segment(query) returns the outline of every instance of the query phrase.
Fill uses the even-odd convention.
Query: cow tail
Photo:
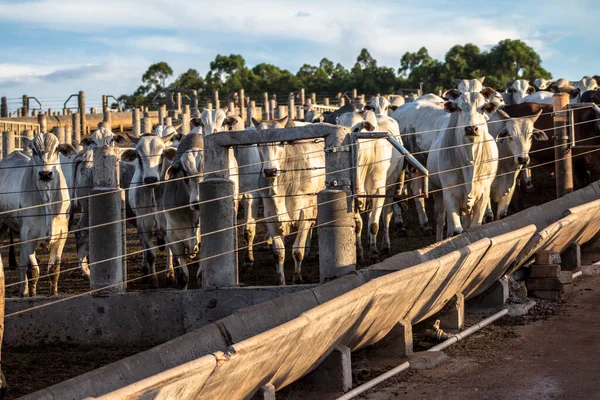
[[[16,256],[14,242],[14,238],[12,229],[9,229],[9,238],[10,242],[9,251],[9,269],[15,270],[18,266],[17,258]]]

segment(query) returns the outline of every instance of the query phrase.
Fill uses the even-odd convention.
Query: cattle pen
[[[429,188],[430,171],[401,145],[407,134],[397,138],[385,131],[355,132],[346,127],[324,123],[251,131],[242,129],[259,115],[264,119],[303,119],[305,111],[334,111],[349,102],[363,108],[366,96],[355,93],[338,96],[335,108],[327,99],[317,105],[316,95],[305,98],[304,89],[288,96],[284,107],[264,96],[262,108],[245,97],[242,89],[237,102],[228,101],[227,117],[239,116],[243,128],[203,135],[203,171],[197,200],[143,210],[141,215],[157,216],[178,209],[198,211],[200,251],[182,264],[173,252],[157,257],[157,274],[166,277],[171,267],[178,275],[184,267],[201,270],[198,281],[191,279],[186,290],[178,290],[161,280],[158,291],[146,284],[154,273],[139,266],[142,255],[192,239],[188,237],[166,240],[141,249],[136,242],[141,232],[127,226],[141,216],[131,214],[127,200],[132,186],[123,185],[123,177],[142,161],[119,161],[127,149],[104,145],[93,149],[93,186],[90,194],[69,199],[89,201],[88,226],[70,226],[65,253],[77,253],[73,234],[89,233],[89,283],[80,277],[76,255],[60,273],[68,276],[67,293],[52,297],[16,297],[19,288],[31,283],[7,269],[4,343],[6,353],[20,346],[139,346],[142,351],[46,388],[40,387],[23,398],[69,399],[84,398],[274,398],[276,392],[300,380],[307,391],[344,393],[352,388],[350,353],[370,347],[399,359],[413,355],[413,333],[439,320],[444,331],[459,332],[464,328],[465,302],[500,309],[505,307],[510,276],[546,256],[562,265],[563,272],[572,274],[584,261],[597,261],[600,226],[600,182],[574,190],[571,160],[597,153],[596,138],[578,137],[579,127],[599,120],[576,121],[572,115],[575,109],[597,109],[597,105],[584,103],[572,107],[558,101],[549,116],[554,120],[555,142],[545,147],[555,152],[555,159],[529,167],[541,173],[543,166],[555,171],[557,199],[552,194],[536,199],[532,206],[507,218],[471,228],[437,243],[415,228],[409,231],[413,238],[394,237],[391,244],[383,242],[389,258],[372,252],[373,228],[357,236],[356,223],[372,210],[357,207],[357,200],[372,201],[378,197],[357,191],[359,145],[367,141],[393,141],[399,156],[418,173],[406,177],[403,183],[420,182],[422,193],[386,195],[385,208],[408,203],[412,212],[413,200],[442,192],[442,188]],[[109,111],[107,94],[102,99],[102,114],[85,114],[84,93],[78,93],[78,113],[15,118],[3,114],[2,158],[21,148],[21,140],[52,129],[61,144],[73,142],[79,148],[81,139],[94,131],[91,126],[130,133],[130,139],[151,135],[156,125],[178,126],[183,137],[194,134],[192,125],[201,112],[197,93],[174,90],[166,94],[166,103],[155,110]],[[268,214],[249,222],[235,202],[251,194],[257,201],[270,196],[293,197],[265,186],[247,190],[236,189],[233,177],[247,175],[251,164],[239,164],[233,173],[230,161],[239,149],[254,146],[294,146],[307,141],[321,146],[317,155],[324,157],[324,167],[309,168],[324,180],[325,188],[296,196],[310,198],[302,210],[317,207],[316,216]],[[271,259],[276,240],[260,236],[267,233],[265,226],[275,230],[285,246],[285,239],[303,229],[315,230],[318,245],[311,250],[310,234],[304,246],[316,254],[303,261],[305,284],[274,285],[275,263]],[[370,246],[371,261],[361,263],[355,250],[362,240]],[[254,246],[263,249],[249,269],[240,258]],[[286,277],[292,276],[290,264],[298,261],[297,247],[284,260]],[[249,243],[244,231],[249,223],[262,227],[255,230],[259,242]],[[2,242],[1,255],[24,240],[15,236],[14,243]],[[220,108],[218,92],[207,105],[208,110]],[[406,225],[419,225],[417,219],[404,210]],[[165,185],[161,182],[135,182],[137,188]],[[58,272],[48,270],[34,279],[52,279]],[[569,283],[563,286],[536,290],[562,293]],[[23,99],[22,115],[29,115],[29,99]],[[59,162],[65,169],[76,161],[67,157]],[[189,181],[195,174],[187,174],[170,181]],[[310,227],[293,229],[295,224],[308,221]],[[148,156],[168,157],[165,152]],[[309,160],[317,154],[304,154]]]

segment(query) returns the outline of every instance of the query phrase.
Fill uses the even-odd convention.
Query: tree
[[[166,87],[166,80],[173,75],[173,71],[171,67],[165,62],[157,62],[159,63],[152,64],[144,74],[142,77],[142,82],[151,87],[151,91],[155,91]]]
[[[185,72],[180,75],[170,86],[174,88],[199,90],[202,90],[204,86],[204,79],[200,75],[196,69],[190,68]]]
[[[402,57],[400,63],[401,65],[398,71],[398,74],[406,76],[413,70],[421,66],[426,66],[430,64],[433,60],[428,53],[427,49],[424,47],[422,47],[415,53],[406,52]]]

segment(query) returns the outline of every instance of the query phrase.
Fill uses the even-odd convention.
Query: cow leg
[[[149,286],[153,288],[158,288],[158,283],[155,266],[156,256],[156,249],[153,249],[154,245],[152,240],[155,223],[155,219],[151,216],[150,217],[138,218],[137,221],[138,231],[141,239],[143,250],[142,271],[142,275],[148,275]]]
[[[485,211],[483,219],[483,223],[489,223],[493,222],[494,218],[493,217],[493,213],[491,205],[491,199],[488,197],[486,202]]]
[[[421,196],[424,192],[423,188],[424,180],[422,179],[414,179],[419,175],[413,174],[411,182],[411,191],[413,196],[419,196],[414,199],[418,218],[420,226],[425,236],[432,236],[433,234],[432,228],[430,227],[426,211],[425,203],[425,199]]]
[[[36,263],[34,266],[30,262],[30,255],[35,256],[35,244],[31,242],[26,243],[22,243],[20,247],[20,263],[19,267],[20,289],[20,296],[24,297],[28,295],[32,296],[36,296],[36,285],[30,286],[31,282],[28,280],[35,280],[36,284],[39,276],[39,268]],[[27,236],[22,234],[23,241],[27,241]]]
[[[274,236],[272,245],[273,253],[276,265],[276,274],[277,284],[281,285],[285,285],[285,275],[284,268],[285,252],[284,241],[282,236]]]
[[[532,182],[532,178],[531,169],[529,168],[524,168],[524,173],[523,175],[525,180],[525,184],[526,192],[528,193],[532,193],[536,190]]]
[[[307,245],[307,241],[309,236],[309,232],[311,228],[311,221],[305,220],[305,215],[304,210],[301,210],[299,219],[298,224],[297,232],[295,240],[293,247],[293,257],[295,265],[293,277],[293,284],[302,284],[303,282],[301,270],[301,266],[305,255],[305,249]]]
[[[82,276],[86,279],[90,280],[90,272],[88,264],[89,244],[89,233],[87,229],[85,230],[76,232],[75,235],[77,250],[78,263],[78,267]],[[79,229],[79,225],[75,228]]]
[[[357,261],[359,262],[363,262],[364,260],[364,253],[361,239],[361,235],[363,226],[363,222],[361,214],[359,212],[355,213],[355,227],[356,243]]]
[[[391,251],[391,243],[389,234],[389,230],[392,217],[394,213],[392,205],[386,204],[383,209],[383,216],[382,214],[383,220],[382,222],[383,226],[383,244],[382,251],[384,255],[389,255]]]
[[[66,237],[58,239],[54,245],[50,249],[47,274],[49,275],[50,281],[50,295],[54,296],[58,295],[58,283],[60,272],[61,257],[66,241]]]
[[[445,206],[443,196],[441,193],[437,192],[434,195],[434,217],[436,225],[436,241],[440,241],[443,240],[443,232],[445,221]]]
[[[379,262],[379,255],[377,245],[377,237],[379,230],[379,223],[381,216],[385,200],[384,198],[374,198],[372,204],[372,209],[370,213],[369,226],[369,234],[370,248],[369,248],[371,260],[373,262]]]
[[[254,257],[253,248],[256,231],[256,222],[258,215],[258,205],[257,200],[251,195],[245,195],[243,199],[244,205],[245,220],[244,235],[247,245],[246,257],[244,263],[244,268],[252,268],[254,261]]]
[[[172,251],[171,246],[168,246],[166,250],[167,254],[166,255],[166,265],[165,270],[166,278],[166,282],[168,286],[172,285],[176,280],[176,276],[174,268],[175,258]],[[167,239],[167,243],[172,242],[168,239]],[[168,238],[168,234],[167,237]]]
[[[446,209],[447,237],[451,237],[460,234],[463,230],[460,217],[461,212],[460,208],[461,204],[455,199],[450,191],[444,189],[443,194],[444,202],[444,206]]]
[[[174,271],[173,271],[176,278],[178,287],[183,290],[187,289],[187,286],[189,282],[189,272],[186,261],[185,244],[179,240],[174,240],[178,243],[173,243],[169,239],[169,250],[171,251],[173,262],[175,265]]]

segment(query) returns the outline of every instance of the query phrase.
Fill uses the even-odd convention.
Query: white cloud
[[[195,53],[199,52],[199,47],[191,42],[183,38],[175,36],[155,35],[143,36],[121,37],[117,39],[102,37],[93,38],[92,41],[104,44],[108,46],[128,48],[133,51],[138,50],[148,50],[158,52],[185,53]]]

